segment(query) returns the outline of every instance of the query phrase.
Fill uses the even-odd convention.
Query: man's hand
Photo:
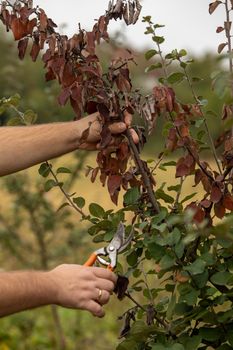
[[[55,299],[55,303],[66,308],[81,309],[91,312],[94,316],[101,317],[105,315],[102,305],[107,304],[114,289],[117,279],[116,275],[106,269],[94,267],[86,267],[78,265],[61,265],[48,273],[54,285],[56,293]]]
[[[77,148],[87,150],[95,150],[99,148],[99,142],[101,137],[102,125],[100,116],[98,112],[96,112],[78,121],[77,120],[80,136],[78,137],[82,138],[82,134],[88,130],[87,134],[87,138],[83,142],[81,141]],[[108,127],[113,135],[113,143],[114,141],[114,136],[118,136],[122,133],[128,128],[130,128],[132,121],[132,115],[125,111],[125,118],[124,122],[120,122],[114,123]],[[137,143],[139,142],[139,138],[136,132],[132,129],[130,129],[134,142]]]
[[[86,150],[97,150],[101,137],[101,133],[102,127],[100,118],[98,112],[77,121],[58,123],[51,123],[42,125],[13,127],[1,127],[0,147],[1,151],[0,160],[0,176],[7,175],[45,161],[65,154],[77,150],[78,148]],[[117,137],[128,128],[129,128],[135,143],[140,142],[137,133],[132,129],[130,129],[132,118],[131,114],[125,113],[125,121],[109,126],[113,136],[113,145],[114,143],[114,137]],[[82,142],[82,137],[86,130],[88,130],[87,140]]]
[[[10,315],[22,311],[46,305],[56,304],[67,308],[87,310],[97,317],[103,317],[105,313],[102,306],[107,303],[114,289],[117,278],[115,274],[106,269],[93,267],[88,267],[72,265],[61,265],[48,272],[36,271],[8,272],[4,272],[0,273],[0,317]]]

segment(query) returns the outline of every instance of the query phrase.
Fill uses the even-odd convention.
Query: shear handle
[[[88,266],[89,267],[94,265],[97,259],[97,255],[98,256],[95,252],[93,253],[92,253],[88,260],[84,263],[84,266]]]

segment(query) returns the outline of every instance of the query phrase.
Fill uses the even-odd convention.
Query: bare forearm
[[[42,162],[70,152],[77,149],[80,136],[79,130],[77,122],[70,122],[66,123],[57,123],[34,126],[22,127],[2,127],[0,131],[0,176],[12,173]]]
[[[51,282],[49,277],[49,273],[45,272],[11,272],[7,273],[3,272],[4,273],[0,273],[0,317],[6,316],[17,312],[42,306],[55,303],[55,294],[52,282]]]

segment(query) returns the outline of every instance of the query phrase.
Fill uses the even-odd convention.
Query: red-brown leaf
[[[225,208],[222,203],[223,202],[218,202],[220,203],[216,203],[214,206],[214,211],[216,216],[221,219],[225,216],[225,212],[226,212]]]
[[[64,106],[67,102],[69,98],[71,93],[69,88],[65,88],[67,89],[63,89],[61,93],[58,98],[58,101],[60,105]]]
[[[29,38],[23,38],[25,39],[21,39],[18,43],[18,49],[19,57],[22,61],[23,59],[25,56],[25,54],[27,49]]]
[[[31,20],[30,20],[27,25],[27,33],[31,35],[32,35],[33,29],[36,27],[37,23],[37,19],[35,18]]]
[[[30,54],[31,57],[34,62],[35,62],[38,56],[40,51],[40,47],[38,43],[34,41],[32,47]]]
[[[218,50],[219,55],[224,49],[227,45],[227,43],[221,43],[220,45],[219,43]]]
[[[224,28],[220,26],[218,28],[217,26],[216,33],[220,33],[220,32],[224,31]]]
[[[196,223],[201,223],[205,218],[205,211],[199,206],[194,202],[192,202],[192,203],[188,205],[186,209],[190,209],[194,211],[193,221]]]
[[[230,193],[226,193],[228,194],[224,195],[223,202],[224,207],[229,210],[232,211],[233,211],[233,198],[231,194]]]
[[[221,199],[222,197],[222,193],[219,187],[215,185],[212,188],[210,196],[210,201],[214,203],[218,203]]]
[[[108,178],[108,183],[107,181],[108,189],[109,193],[111,196],[115,194],[116,191],[119,192],[122,181],[122,176],[120,175],[110,175]]]
[[[219,0],[217,0],[209,4],[209,13],[212,14],[222,2]]]
[[[19,40],[26,36],[27,34],[27,27],[28,21],[23,21],[19,18],[13,18],[11,22],[11,27],[14,37],[15,40]]]
[[[94,183],[98,174],[99,170],[99,167],[98,167],[94,169],[93,170],[91,176],[91,182]]]
[[[41,31],[46,31],[48,23],[48,19],[46,14],[45,14],[44,10],[40,9],[39,19],[40,21],[40,25],[39,27]]]

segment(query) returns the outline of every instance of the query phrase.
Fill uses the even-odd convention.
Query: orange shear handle
[[[97,254],[95,253],[93,253],[85,263],[85,264],[83,265],[88,267],[93,266],[97,259]]]
[[[90,267],[94,265],[97,259],[97,255],[98,256],[96,253],[92,253],[88,260],[85,262],[83,266]],[[107,268],[108,270],[112,271],[115,269],[109,264]]]

